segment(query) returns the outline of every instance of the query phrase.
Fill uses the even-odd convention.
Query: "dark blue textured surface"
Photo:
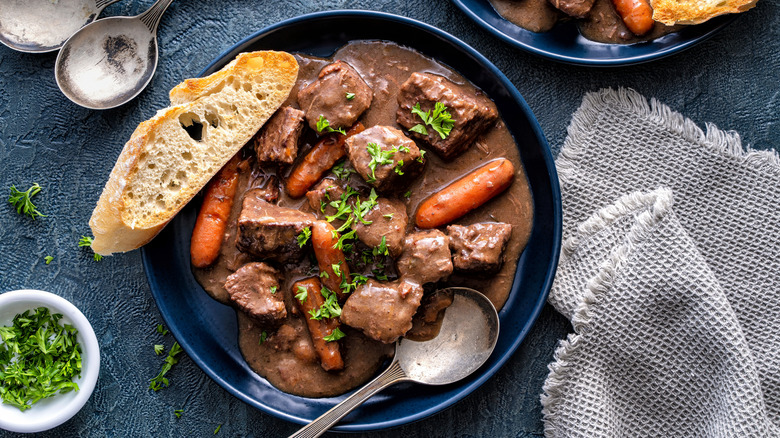
[[[465,397],[491,377],[510,357],[530,329],[545,304],[557,264],[561,231],[560,194],[552,157],[540,128],[527,105],[505,76],[480,55],[451,36],[419,22],[396,15],[363,11],[336,11],[312,14],[286,21],[261,31],[230,49],[200,74],[210,74],[230,62],[237,53],[269,48],[327,56],[352,40],[390,40],[415,49],[451,66],[493,98],[509,129],[520,146],[522,160],[526,169],[534,202],[534,226],[527,247],[519,261],[511,296],[500,312],[501,330],[494,353],[478,372],[456,384],[436,387],[413,385],[392,388],[369,400],[339,424],[338,430],[357,431],[374,430],[405,424],[434,414]],[[235,329],[227,333],[223,327],[237,327],[235,317],[224,315],[224,306],[209,298],[198,285],[191,274],[188,247],[197,212],[197,205],[190,205],[158,236],[143,249],[143,258],[152,293],[164,318],[190,357],[225,389],[249,403],[281,418],[305,424],[315,419],[347,396],[319,399],[302,398],[278,391],[250,370],[239,354]],[[313,42],[304,37],[310,32],[321,36]]]
[[[103,350],[101,375],[95,393],[82,411],[70,421],[42,437],[77,436],[213,436],[214,428],[223,423],[219,436],[283,437],[298,427],[251,408],[222,389],[185,357],[170,374],[171,387],[154,394],[147,390],[147,381],[159,371],[163,358],[153,355],[153,343],[171,344],[173,339],[156,334],[153,327],[161,321],[145,278],[138,251],[95,262],[76,245],[80,235],[89,232],[87,221],[116,157],[136,125],[167,104],[167,91],[184,78],[193,76],[218,55],[248,35],[275,22],[305,13],[340,8],[376,9],[412,17],[448,31],[480,51],[504,72],[528,101],[555,151],[561,147],[570,118],[585,92],[608,86],[631,86],[649,97],[656,97],[700,124],[709,122],[741,132],[745,143],[761,149],[780,149],[780,4],[766,0],[709,40],[678,55],[648,64],[604,70],[564,65],[528,54],[491,37],[450,3],[425,0],[281,0],[276,2],[249,0],[213,1],[177,0],[162,19],[159,69],[149,88],[134,101],[118,109],[102,112],[79,109],[58,92],[53,73],[55,55],[26,55],[0,46],[0,189],[6,192],[11,184],[26,187],[37,180],[45,189],[39,196],[39,208],[50,216],[32,222],[0,204],[0,291],[29,288],[49,290],[73,301],[92,322]],[[369,436],[388,437],[529,437],[543,435],[539,395],[557,341],[570,329],[565,319],[546,307],[534,328],[507,365],[478,390],[452,408],[423,421]],[[109,7],[104,15],[139,13],[153,1],[126,0]],[[186,409],[181,419],[174,418],[173,409]],[[49,266],[42,260],[47,254],[56,257]]]
[[[672,33],[651,41],[627,45],[604,44],[588,40],[580,34],[574,22],[559,23],[548,32],[540,33],[532,32],[515,25],[498,14],[491,4],[489,0],[452,0],[464,13],[493,35],[520,48],[541,56],[567,63],[594,66],[619,66],[647,62],[671,55],[691,47],[710,37],[738,17],[734,15],[716,18],[701,25],[688,27],[678,32]]]

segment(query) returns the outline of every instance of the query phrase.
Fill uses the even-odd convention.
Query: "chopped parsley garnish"
[[[342,180],[347,180],[352,173],[356,173],[354,170],[348,167],[344,167],[347,160],[342,160],[337,163],[332,169],[332,173],[338,178]]]
[[[23,192],[16,189],[15,185],[10,186],[10,194],[8,201],[12,206],[16,208],[17,213],[29,216],[33,221],[37,217],[46,217],[46,215],[42,214],[33,203],[31,199],[43,189],[38,183],[34,183],[29,189]]]
[[[160,344],[155,344],[154,347],[154,351],[156,355],[159,355],[163,353],[164,351],[164,345]]]
[[[429,125],[440,135],[441,139],[445,139],[450,133],[454,126],[454,121],[451,117],[451,114],[447,112],[447,107],[440,102],[436,102],[432,114],[430,110],[426,112],[421,111],[419,102],[412,108],[411,112],[418,115],[422,120],[424,124],[420,124],[416,125],[409,130],[423,135],[429,135],[425,125]]]
[[[174,414],[176,417],[177,418],[181,418],[182,415],[184,411],[183,409],[176,409],[178,410],[174,410]]]
[[[48,265],[52,262],[54,258],[51,256],[45,256],[44,259],[46,265]]]
[[[15,316],[10,326],[0,327],[0,398],[2,402],[17,407],[21,412],[29,409],[39,401],[57,394],[80,389],[73,379],[80,376],[82,368],[81,348],[77,341],[78,330],[69,324],[59,325],[62,314],[52,314],[48,308],[40,307],[33,310],[27,310]]]
[[[328,342],[338,341],[340,339],[344,338],[346,335],[337,327],[328,335],[323,337],[323,341],[324,340]]]
[[[375,170],[378,165],[393,164],[393,155],[399,150],[395,147],[394,147],[387,151],[382,150],[380,146],[376,143],[368,143],[366,147],[369,154],[372,158],[368,165],[371,170],[371,174],[366,182],[370,183],[376,181]]]
[[[175,357],[183,351],[178,342],[174,342],[174,343],[170,350],[158,375],[151,379],[149,388],[156,392],[164,386],[169,387],[169,381],[165,376],[175,364],[180,360]]]
[[[389,255],[389,251],[387,247],[386,241],[386,237],[384,235],[381,240],[380,245],[373,248],[372,251],[372,255],[374,256],[385,255],[385,256]]]
[[[219,424],[215,430],[214,433],[214,435],[218,434],[222,426],[222,424]]]
[[[321,114],[316,125],[318,134],[324,132],[326,133],[337,132],[343,135],[346,135],[345,129],[341,128],[335,129],[331,127],[329,121]]]
[[[259,340],[259,345],[262,345],[267,340],[268,336],[267,332],[264,329],[261,333]]]
[[[349,232],[342,234],[339,238],[337,242],[334,246],[334,248],[345,250],[346,244],[345,242],[348,240],[352,240],[355,238],[355,234],[356,234],[355,230],[350,230]]]
[[[307,290],[306,288],[302,286],[298,286],[297,288],[297,292],[295,296],[295,298],[302,302],[302,303],[306,301],[308,294],[307,295]]]
[[[422,149],[420,149],[420,157],[417,158],[417,161],[421,163],[424,163],[424,158],[426,151]]]
[[[355,93],[347,92],[346,95],[346,99],[348,100],[352,100],[356,97]]]
[[[168,334],[169,332],[162,324],[158,324],[156,328],[156,331],[164,336]]]
[[[80,247],[91,247],[92,244],[94,239],[90,236],[84,236],[82,235],[78,243],[79,248]],[[102,260],[103,256],[97,253],[93,253],[93,260],[98,261]]]
[[[372,187],[368,200],[363,202],[360,201],[359,196],[357,199],[354,210],[355,216],[357,221],[358,220],[365,225],[369,225],[373,223],[372,221],[368,221],[364,219],[365,215],[372,209],[377,205],[378,196],[375,190]]]
[[[392,219],[394,217],[394,213],[389,213],[391,214],[386,214],[382,216],[388,219]]]
[[[278,286],[271,286],[270,289],[270,293],[272,294],[276,294],[278,289]]]
[[[399,161],[394,168],[395,173],[396,173],[400,176],[404,175],[404,172],[402,171],[404,162],[403,160],[399,160]]]
[[[338,263],[340,264],[332,264],[331,266],[333,271],[337,276],[341,277],[341,265],[340,267],[341,262]]]
[[[354,277],[351,282],[346,280],[348,279],[343,277],[340,286],[340,288],[343,294],[348,294],[355,290],[359,285],[365,284],[368,280],[368,278],[360,274],[352,273],[351,276]]]
[[[297,241],[299,245],[299,247],[302,247],[306,245],[306,244],[309,240],[311,236],[311,228],[309,227],[305,227],[302,231],[297,237]]]
[[[329,277],[329,275],[327,271],[321,271],[319,275],[321,279],[322,278],[328,279]]]
[[[338,318],[341,314],[342,310],[338,302],[337,294],[325,287],[322,287],[321,292],[322,295],[325,300],[321,306],[317,309],[310,310],[309,313],[311,319],[318,320],[334,318]]]
[[[403,197],[409,199],[411,196],[411,191],[408,191],[404,193]]]

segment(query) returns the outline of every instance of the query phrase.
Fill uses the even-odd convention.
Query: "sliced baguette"
[[[668,26],[679,24],[699,24],[717,16],[727,14],[744,12],[754,7],[758,0],[651,0],[651,5],[653,9],[653,19]]]
[[[297,78],[298,64],[294,57],[288,53],[267,51],[241,54],[223,69],[205,78],[187,80],[170,91],[173,106],[161,110],[152,118],[139,125],[121,152],[89,222],[94,238],[92,250],[103,255],[135,249],[150,241],[194,195],[198,193],[230,158],[243,147],[287,98]],[[189,132],[199,131],[192,136],[184,126],[190,127]]]

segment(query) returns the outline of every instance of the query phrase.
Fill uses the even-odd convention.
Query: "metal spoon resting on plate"
[[[403,338],[399,339],[396,345],[395,356],[389,367],[373,380],[358,390],[327,412],[294,434],[289,438],[313,438],[321,435],[341,419],[373,395],[385,388],[399,382],[413,382],[431,385],[444,385],[453,383],[467,377],[483,365],[490,356],[497,342],[499,331],[499,319],[495,308],[488,298],[476,290],[460,287],[447,288],[454,293],[453,303],[446,309],[438,335],[428,341],[418,342]]]

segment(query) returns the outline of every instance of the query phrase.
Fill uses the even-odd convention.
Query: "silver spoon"
[[[55,77],[60,90],[73,102],[84,107],[94,109],[108,109],[122,105],[137,96],[150,82],[156,69],[158,60],[158,50],[156,34],[160,19],[172,0],[157,0],[146,12],[134,17],[113,17],[101,19],[84,27],[73,35],[63,46],[57,58],[55,69]]]
[[[59,49],[69,37],[84,26],[94,21],[107,6],[119,0],[2,0],[0,4],[0,42],[12,49],[23,52],[34,53],[41,53],[53,51]]]
[[[396,383],[407,381],[431,385],[445,385],[461,380],[476,371],[490,356],[496,344],[499,331],[499,319],[495,308],[487,297],[479,292],[469,288],[453,287],[448,289],[454,291],[454,299],[452,305],[446,309],[439,335],[428,341],[418,342],[403,338],[397,342],[395,356],[390,366],[373,380],[308,425],[293,434],[289,438],[315,438],[321,435],[341,419],[369,398],[383,389]]]

